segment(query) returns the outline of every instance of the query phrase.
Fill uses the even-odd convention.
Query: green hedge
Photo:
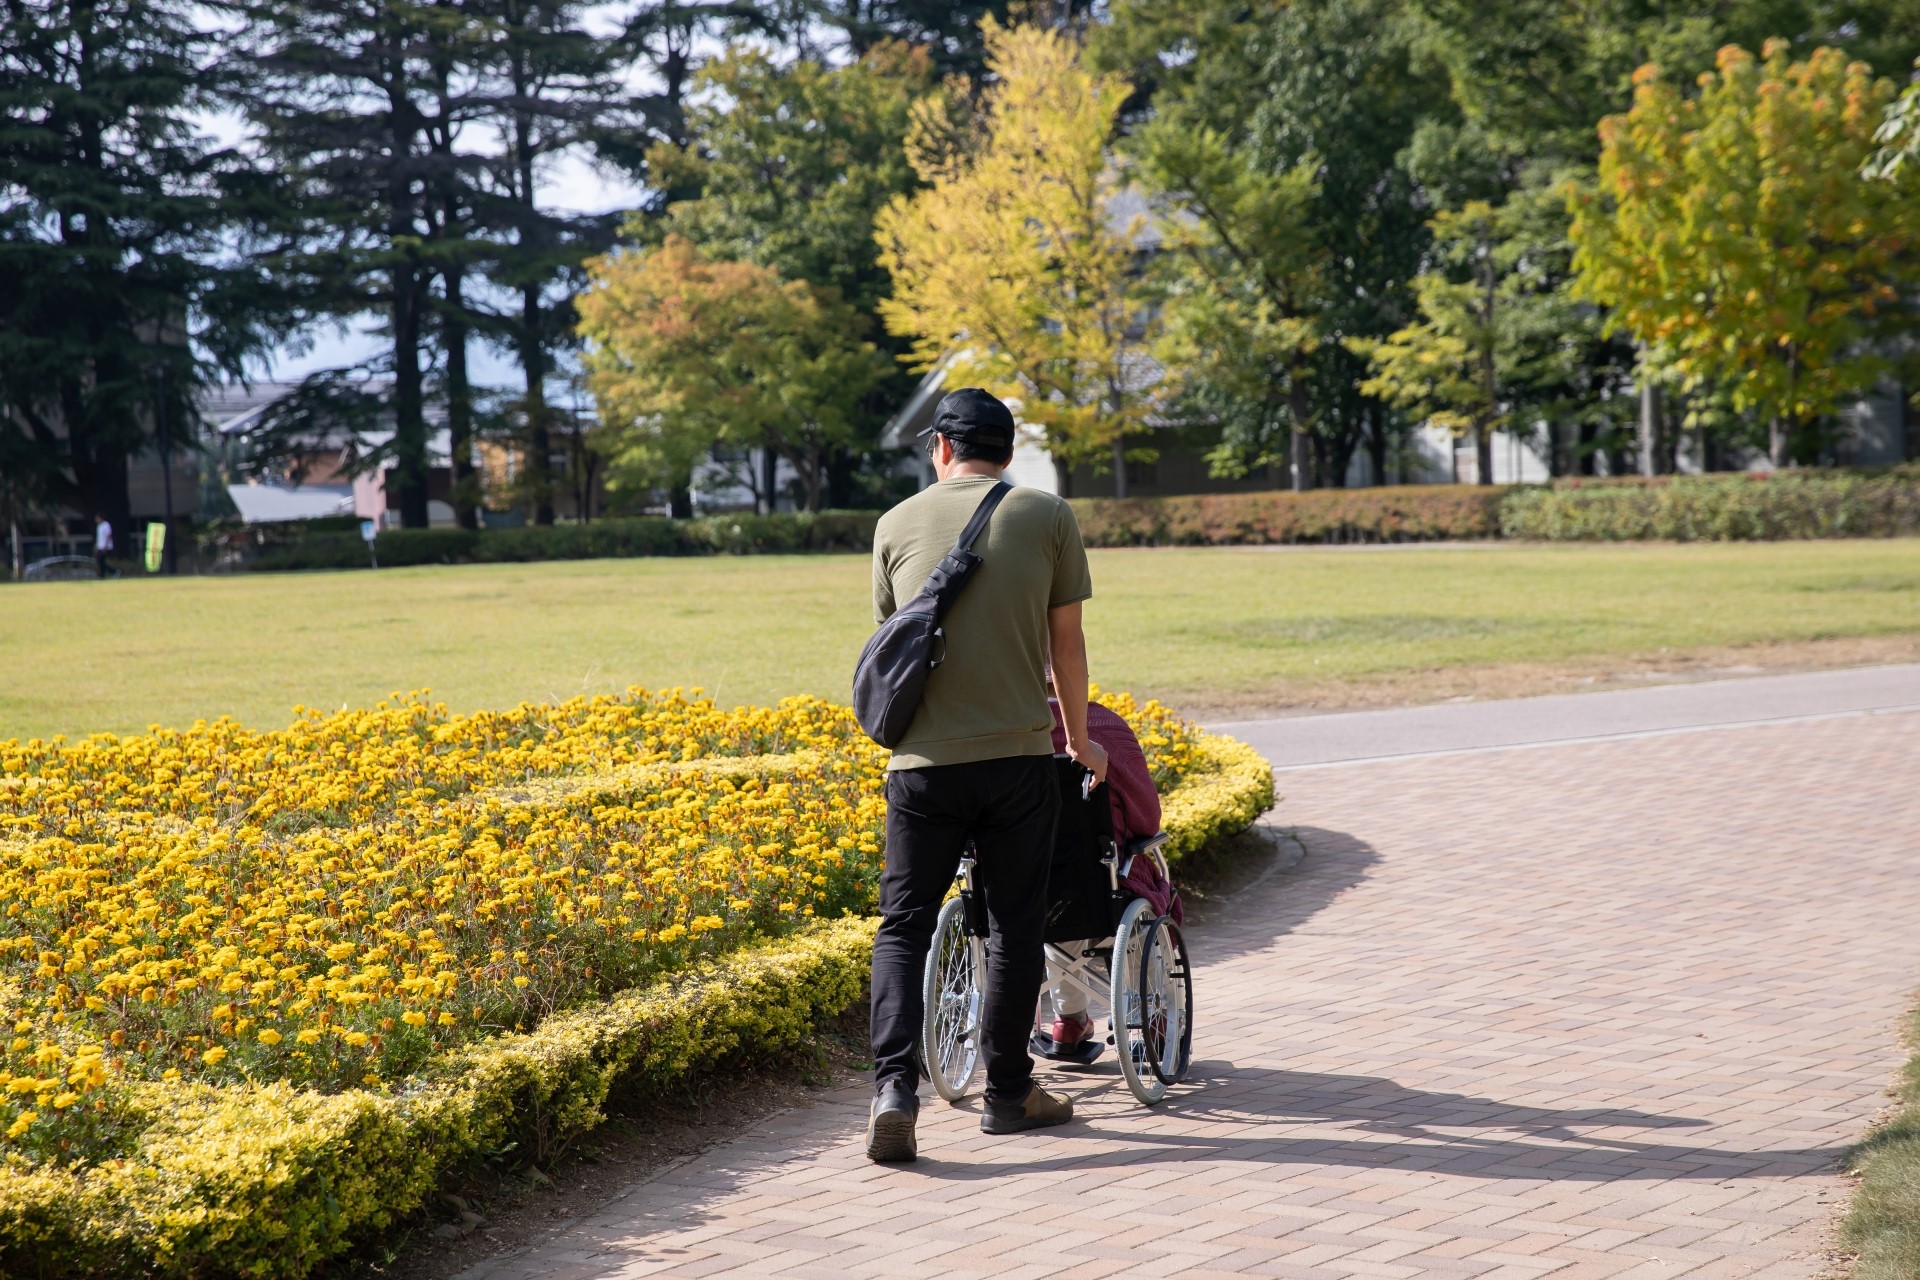
[[[1491,486],[1432,485],[1280,492],[1131,499],[1081,499],[1073,502],[1086,542],[1092,546],[1376,543],[1493,538],[1500,535],[1500,505],[1508,489]]]
[[[1920,466],[1910,465],[1883,471],[1802,470],[1612,481],[1566,479],[1547,487],[1525,487],[1508,494],[1501,513],[1501,535],[1508,538],[1551,541],[1733,541],[1920,535]]]
[[[297,1277],[418,1208],[440,1180],[506,1149],[542,1162],[603,1118],[602,1108],[613,1087],[665,1090],[692,1073],[801,1044],[819,1021],[857,1002],[866,982],[874,921],[850,918],[702,966],[689,974],[548,1019],[529,1034],[507,1035],[446,1057],[397,1093],[316,1094],[279,1084],[231,1088],[152,1086],[143,1102],[155,1115],[130,1158],[81,1170],[9,1168],[0,1173],[0,1275],[45,1277],[222,1276]]]
[[[816,514],[736,515],[677,520],[660,517],[609,519],[589,523],[476,531],[455,528],[387,530],[378,534],[374,549],[383,568],[428,564],[510,562],[651,556],[775,553],[870,549],[877,512],[826,512]],[[265,545],[247,567],[257,570],[347,569],[369,567],[368,549],[357,533],[315,532]]]

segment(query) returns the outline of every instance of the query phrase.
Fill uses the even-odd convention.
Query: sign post
[[[148,573],[158,573],[165,562],[165,555],[168,527],[166,523],[152,522],[146,525],[144,552],[144,567]]]
[[[372,568],[377,570],[378,564],[375,543],[378,530],[377,521],[370,519],[362,519],[360,523],[360,533],[368,549]]]

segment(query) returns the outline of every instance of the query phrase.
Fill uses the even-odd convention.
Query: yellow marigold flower
[[[218,1045],[207,1050],[201,1057],[201,1061],[209,1066],[216,1066],[228,1056],[230,1052],[225,1048]]]
[[[408,1025],[418,1027],[425,1026],[428,1020],[425,1013],[409,1010],[402,1015],[402,1021]]]
[[[263,1028],[257,1033],[257,1038],[260,1043],[270,1046],[278,1045],[283,1038],[278,1031],[271,1028]]]
[[[79,1101],[81,1095],[75,1092],[69,1091],[58,1094],[52,1101],[52,1106],[56,1109],[64,1109]]]
[[[38,1113],[32,1110],[25,1110],[19,1114],[9,1127],[6,1136],[10,1139],[20,1139],[39,1118]]]

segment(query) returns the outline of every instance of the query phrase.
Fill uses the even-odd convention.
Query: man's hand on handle
[[[1108,769],[1108,754],[1099,744],[1089,739],[1078,744],[1069,741],[1066,746],[1066,753],[1092,773],[1092,786],[1097,787],[1104,782]]]

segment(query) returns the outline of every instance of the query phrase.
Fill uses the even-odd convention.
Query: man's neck
[[[970,459],[962,461],[956,461],[943,468],[936,468],[938,481],[966,477],[982,477],[997,480],[1001,478],[1006,468],[978,459]]]

